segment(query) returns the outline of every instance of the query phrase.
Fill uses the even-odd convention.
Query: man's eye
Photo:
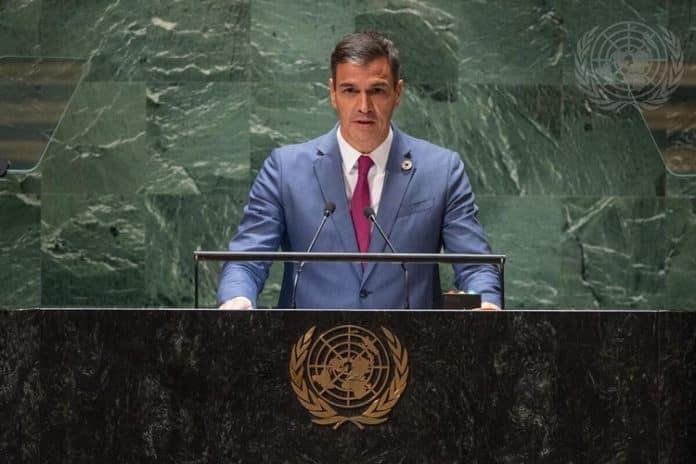
[[[355,89],[351,88],[344,88],[343,91],[344,94],[351,94],[355,93]]]
[[[371,91],[375,94],[381,94],[385,93],[385,90],[382,88],[375,88]]]

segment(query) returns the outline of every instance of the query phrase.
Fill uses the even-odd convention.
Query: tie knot
[[[365,175],[369,170],[374,163],[371,157],[370,157],[366,155],[361,155],[358,159],[358,174],[361,175]]]

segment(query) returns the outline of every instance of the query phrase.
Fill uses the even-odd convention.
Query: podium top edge
[[[484,264],[504,264],[507,258],[505,254],[473,254],[451,253],[362,253],[332,252],[296,252],[244,251],[240,252],[218,251],[194,251],[194,260],[199,261],[209,260],[214,261],[305,261],[310,262],[314,261],[379,262],[437,263],[461,263]]]
[[[205,312],[240,313],[251,311],[259,313],[290,312],[296,313],[300,312],[359,313],[459,313],[465,312],[478,313],[559,313],[674,313],[696,313],[696,309],[691,310],[661,309],[552,309],[507,309],[498,311],[484,310],[440,309],[325,309],[318,308],[306,309],[264,309],[242,310],[223,310],[216,308],[168,308],[144,307],[140,308],[134,307],[35,307],[33,308],[0,309],[0,313],[7,312],[43,312],[68,311],[72,312],[87,311],[121,311],[154,312]]]

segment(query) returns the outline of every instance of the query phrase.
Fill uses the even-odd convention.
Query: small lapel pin
[[[411,170],[413,165],[411,160],[409,159],[405,159],[402,163],[401,168],[403,171],[407,171]]]

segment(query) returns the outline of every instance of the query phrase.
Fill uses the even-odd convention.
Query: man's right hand
[[[220,305],[219,309],[234,310],[246,310],[253,309],[251,301],[245,297],[236,297],[226,301],[221,305]]]

